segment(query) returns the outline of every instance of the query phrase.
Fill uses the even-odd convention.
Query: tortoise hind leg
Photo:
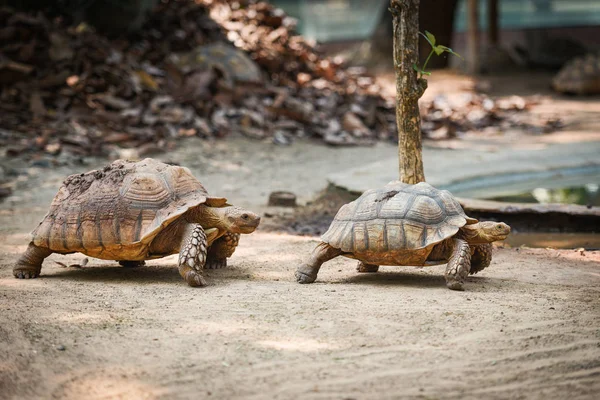
[[[465,279],[468,275],[470,270],[470,262],[471,250],[469,244],[464,240],[454,238],[453,243],[454,247],[450,258],[447,265],[445,275],[447,287],[452,290],[463,290],[463,284]]]
[[[313,283],[316,279],[320,268],[323,263],[342,254],[341,250],[330,246],[326,243],[320,242],[311,254],[307,262],[301,264],[296,271],[295,276],[298,282],[302,284],[307,283]]]
[[[143,260],[139,261],[135,261],[121,260],[120,262],[119,260],[119,265],[126,268],[135,268],[145,266],[145,261]]]
[[[16,278],[23,279],[31,279],[36,278],[39,276],[42,266],[43,260],[53,252],[46,248],[36,246],[32,241],[23,255],[18,260],[13,269],[13,274]]]
[[[492,243],[485,243],[487,244],[474,245],[471,257],[471,263],[470,274],[475,274],[481,271],[489,266],[491,262],[492,258]]]
[[[227,267],[227,258],[231,257],[235,250],[239,242],[240,234],[228,232],[213,243],[208,250],[206,263],[204,267],[206,269],[219,269]]]
[[[207,239],[206,233],[200,224],[189,224],[183,236],[179,254],[178,267],[180,275],[185,279],[188,284],[193,287],[206,286],[207,283],[202,275],[202,270],[206,261]]]
[[[359,261],[356,268],[358,272],[365,273],[373,273],[378,272],[379,267],[378,265],[370,264],[365,263],[361,261]]]

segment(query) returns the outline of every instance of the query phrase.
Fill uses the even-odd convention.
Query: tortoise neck
[[[481,225],[478,223],[472,224],[463,226],[459,231],[459,237],[465,240],[470,244],[482,244],[491,242],[482,234]]]
[[[204,204],[193,208],[188,211],[188,222],[200,223],[205,228],[213,228],[226,229],[226,222],[227,220],[226,215],[227,207],[210,207]]]

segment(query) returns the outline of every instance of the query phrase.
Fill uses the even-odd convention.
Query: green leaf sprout
[[[413,64],[413,69],[420,74],[419,79],[426,75],[431,75],[431,72],[426,71],[426,67],[431,57],[434,53],[439,56],[446,52],[456,56],[462,59],[464,58],[461,55],[455,52],[450,48],[446,46],[440,45],[436,45],[436,37],[431,33],[425,30],[425,33],[419,32],[419,34],[425,38],[425,39],[430,45],[432,49],[423,65],[423,67],[419,67],[417,64]]]

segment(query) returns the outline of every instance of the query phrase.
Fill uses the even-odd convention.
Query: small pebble
[[[56,349],[60,351],[65,351],[66,349],[66,347],[65,346],[61,344],[62,345],[58,345],[57,344]]]

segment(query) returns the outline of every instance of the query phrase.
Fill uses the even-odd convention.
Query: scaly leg
[[[492,258],[492,244],[487,242],[486,244],[476,245],[472,246],[471,265],[470,274],[475,274],[486,268],[490,265]]]
[[[469,245],[465,240],[459,239],[453,239],[454,248],[451,256],[448,262],[445,274],[446,282],[448,288],[454,290],[463,290],[463,284],[465,279],[468,275],[470,270],[470,249]]]
[[[240,234],[232,233],[228,232],[213,243],[208,250],[206,263],[204,267],[206,269],[216,269],[225,268],[227,265],[227,258],[231,257],[235,250],[239,242]]]
[[[142,261],[134,261],[122,260],[118,262],[122,267],[129,268],[135,268],[145,266],[145,261],[141,260]]]
[[[180,275],[184,278],[189,285],[193,287],[206,286],[207,283],[202,275],[202,270],[206,260],[207,240],[205,232],[200,224],[189,224],[183,237],[179,255],[178,267]]]
[[[31,279],[36,278],[39,276],[42,266],[43,260],[53,252],[46,248],[35,246],[32,241],[23,255],[18,260],[13,269],[13,274],[16,278],[23,279]]]
[[[311,254],[307,262],[301,264],[298,268],[295,274],[296,278],[299,283],[313,283],[316,279],[320,268],[323,263],[338,256],[343,252],[340,249],[334,248],[327,243],[321,242],[316,247]]]
[[[365,263],[361,261],[359,261],[356,268],[358,272],[365,273],[373,273],[378,272],[379,267],[378,265],[370,264]]]

